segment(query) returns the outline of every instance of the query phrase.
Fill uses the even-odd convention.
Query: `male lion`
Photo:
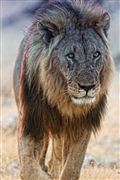
[[[21,173],[20,173],[22,180],[46,180],[50,179],[69,180],[78,180],[82,164],[90,137],[92,132],[96,133],[96,132],[100,127],[101,118],[104,113],[106,104],[106,98],[109,84],[112,72],[112,59],[110,56],[107,40],[107,33],[109,28],[110,20],[108,13],[102,8],[96,5],[86,5],[77,0],[65,1],[52,1],[41,6],[36,15],[33,23],[21,44],[14,72],[14,86],[15,96],[19,112],[19,123],[18,132],[19,152]],[[48,143],[50,138],[52,138],[53,144],[53,150],[48,170],[45,165],[45,160]]]

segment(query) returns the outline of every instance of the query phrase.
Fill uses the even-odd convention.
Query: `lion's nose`
[[[83,89],[87,92],[92,89],[95,88],[96,85],[95,84],[93,85],[88,85],[90,86],[86,85],[82,85],[78,84],[78,86],[82,89]]]

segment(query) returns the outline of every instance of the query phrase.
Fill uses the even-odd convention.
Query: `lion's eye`
[[[68,60],[72,59],[73,61],[74,57],[74,53],[70,53],[66,55],[66,57]]]
[[[67,65],[67,66],[71,71],[73,68],[74,60],[75,56],[74,53],[70,53],[66,55]]]
[[[101,54],[99,51],[96,51],[93,55],[94,58],[99,58]]]

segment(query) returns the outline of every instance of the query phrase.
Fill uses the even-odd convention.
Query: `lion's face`
[[[55,52],[54,50],[54,55],[56,56],[57,62],[57,66],[62,74],[63,75],[66,86],[66,95],[67,95],[71,98],[72,102],[76,104],[93,103],[96,99],[96,98],[99,94],[101,86],[100,78],[101,76],[101,72],[105,64],[106,59],[105,56],[107,50],[105,45],[100,36],[91,28],[86,29],[82,31],[77,30],[79,29],[74,29],[72,28],[64,37],[60,42],[56,48]]]
[[[57,103],[61,100],[67,99],[73,104],[79,105],[90,104],[94,104],[99,100],[100,96],[106,93],[108,86],[107,81],[107,77],[109,79],[111,72],[111,61],[109,56],[109,52],[107,44],[107,32],[109,28],[110,19],[108,13],[104,13],[100,10],[99,15],[94,14],[93,9],[90,12],[89,9],[82,12],[76,16],[72,10],[71,11],[72,14],[66,9],[63,11],[55,5],[55,10],[54,7],[46,13],[43,17],[42,27],[40,27],[43,41],[45,45],[46,50],[45,59],[41,67],[42,72],[41,74],[41,78],[43,82],[43,88],[47,93],[48,99],[55,99]],[[83,16],[83,19],[80,18]]]

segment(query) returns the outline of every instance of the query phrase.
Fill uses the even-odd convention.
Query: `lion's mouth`
[[[72,102],[75,104],[81,105],[86,104],[91,104],[95,102],[96,98],[95,96],[93,97],[86,96],[82,97],[79,97],[81,98],[75,97],[71,97]]]

